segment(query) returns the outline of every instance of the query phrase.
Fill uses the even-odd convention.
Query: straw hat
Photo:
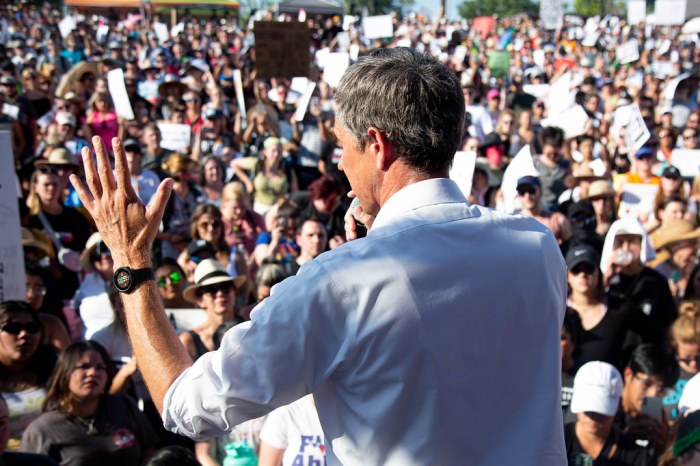
[[[587,196],[581,198],[581,200],[586,200],[590,201],[596,199],[608,197],[614,197],[616,193],[615,192],[612,185],[609,181],[601,179],[592,182],[588,190]]]
[[[567,188],[572,188],[576,186],[583,181],[589,181],[591,182],[603,179],[599,176],[596,176],[593,170],[589,165],[585,164],[586,165],[582,165],[570,175],[565,178],[564,183]]]
[[[220,263],[213,259],[205,259],[197,265],[194,275],[194,284],[187,287],[183,292],[183,297],[187,302],[196,303],[197,299],[196,293],[199,288],[209,285],[225,282],[232,282],[234,288],[238,290],[246,281],[246,276],[240,276],[232,277]]]
[[[674,221],[659,229],[654,236],[654,245],[657,250],[661,249],[671,244],[682,241],[700,238],[700,228],[695,228],[694,222],[682,219]]]
[[[163,82],[159,85],[158,89],[158,93],[163,97],[165,96],[165,89],[172,87],[179,89],[180,93],[183,94],[189,89],[186,84],[180,81],[177,75],[171,74],[166,74]]]
[[[22,227],[21,229],[22,237],[22,244],[23,248],[33,248],[41,252],[46,256],[53,258],[55,254],[51,242],[50,238],[41,232],[36,230]]]
[[[69,165],[74,167],[78,170],[79,166],[75,161],[73,156],[67,149],[58,147],[52,150],[46,159],[37,160],[35,163],[35,166],[49,165]]]
[[[91,257],[96,250],[97,246],[102,240],[101,236],[99,232],[96,232],[91,235],[87,241],[84,249],[80,255],[80,264],[82,269],[87,270],[92,270],[92,264]]]

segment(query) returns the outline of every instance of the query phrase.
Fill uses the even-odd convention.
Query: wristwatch
[[[115,272],[113,276],[113,282],[116,288],[119,292],[128,294],[132,292],[142,283],[149,280],[155,280],[155,275],[152,268],[132,269],[129,267],[120,267]]]

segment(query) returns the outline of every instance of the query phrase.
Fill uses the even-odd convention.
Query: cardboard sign
[[[186,124],[180,124],[160,122],[157,125],[161,132],[162,138],[160,146],[162,148],[182,153],[190,152],[189,151],[191,140],[191,126]]]
[[[656,25],[683,25],[686,19],[687,0],[656,0],[654,12]]]
[[[306,23],[288,22],[254,21],[254,28],[256,59],[255,67],[258,77],[273,78],[273,77],[288,78],[299,76],[308,76],[310,61],[310,33]]]
[[[314,90],[316,86],[316,83],[312,81],[308,81],[307,87],[299,101],[297,109],[293,117],[295,121],[300,122],[304,119],[305,115],[307,109]]]
[[[12,157],[5,156],[0,158],[0,236],[4,239],[0,245],[0,301],[15,300],[25,301],[26,297],[25,288],[24,257],[22,248],[16,175]],[[12,139],[9,131],[0,131],[0,153],[5,155],[12,154]]]
[[[496,23],[496,18],[487,16],[483,16],[474,18],[473,22],[472,29],[480,34],[480,37],[483,41],[487,38],[493,29]]]
[[[456,183],[466,198],[471,194],[472,181],[476,163],[476,152],[469,152],[459,151],[455,153],[452,166],[449,173],[449,178],[456,182]]]
[[[107,73],[108,89],[113,101],[117,115],[122,118],[128,120],[134,120],[135,117],[133,112],[125,85],[123,70],[119,68],[115,68]]]
[[[563,6],[561,0],[540,0],[540,16],[543,29],[554,30],[562,26],[563,22],[564,12]]]
[[[700,174],[700,149],[674,149],[672,153],[672,165],[679,169],[683,177],[688,178],[694,178]]]
[[[332,87],[337,87],[342,77],[350,63],[350,58],[348,53],[331,53],[325,58],[323,69],[323,80]]]
[[[365,39],[372,40],[370,39],[386,38],[393,37],[394,34],[392,17],[389,15],[382,15],[378,16],[371,16],[363,18],[362,25]]]
[[[488,59],[488,63],[490,71],[490,76],[495,77],[501,77],[505,75],[508,71],[510,63],[510,53],[501,51],[495,51],[489,53]]]
[[[620,207],[618,212],[620,217],[632,216],[637,217],[641,214],[651,213],[653,210],[658,189],[658,185],[653,185],[633,183],[624,183],[622,193]]]
[[[650,133],[643,119],[639,108],[637,104],[631,104],[630,109],[629,120],[626,127],[625,138],[625,144],[630,152],[634,153],[645,144],[650,137]]]
[[[626,64],[631,63],[636,61],[640,59],[638,43],[636,39],[632,39],[616,48],[616,57],[617,61],[621,64]]]
[[[646,17],[646,0],[629,0],[627,4],[627,20],[628,24],[632,25],[636,25],[640,23],[645,21]]]

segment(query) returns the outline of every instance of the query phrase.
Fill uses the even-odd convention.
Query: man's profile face
[[[345,173],[355,194],[360,200],[365,212],[376,215],[379,209],[372,192],[372,179],[375,168],[373,164],[374,160],[370,155],[368,150],[360,151],[355,140],[350,133],[346,132],[336,119],[334,129],[337,140],[337,144],[342,150],[342,156],[338,168]]]

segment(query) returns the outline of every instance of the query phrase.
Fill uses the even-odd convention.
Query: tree
[[[461,17],[468,19],[481,16],[492,16],[497,15],[500,17],[505,17],[523,13],[530,15],[537,15],[539,12],[539,4],[531,0],[465,0],[459,7],[458,11]]]

